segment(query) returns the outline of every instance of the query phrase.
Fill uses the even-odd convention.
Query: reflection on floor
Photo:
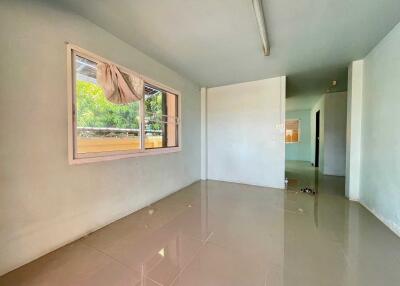
[[[288,178],[288,184],[287,189],[290,191],[300,191],[300,189],[305,187],[309,187],[317,192],[322,192],[326,194],[338,195],[339,196],[344,196],[345,192],[344,187],[345,181],[345,177],[334,176],[330,176],[322,175],[318,170],[318,168],[313,167],[310,162],[300,161],[286,161],[286,178]]]
[[[343,191],[342,179],[320,177],[318,195],[314,196],[296,192],[214,181],[198,182],[152,205],[118,221],[92,234],[41,258],[0,278],[0,285],[81,285],[112,286],[127,285],[244,286],[283,285],[287,286],[400,285],[400,239],[396,236],[365,209],[358,204],[347,201],[342,195]]]

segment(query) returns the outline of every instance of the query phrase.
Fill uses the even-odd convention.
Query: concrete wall
[[[328,175],[345,176],[346,162],[346,127],[347,105],[347,92],[342,92],[340,93],[331,93],[325,95],[324,133],[324,174]]]
[[[300,142],[294,143],[286,144],[285,149],[285,154],[286,160],[290,160],[311,161],[311,124],[310,120],[311,110],[293,110],[291,111],[286,111],[286,119],[300,119]]]
[[[2,54],[0,85],[0,128],[1,132],[0,155],[0,274],[4,273],[147,205],[199,179],[200,175],[200,87],[162,65],[88,21],[57,6],[51,1],[0,1],[0,47]],[[67,100],[66,47],[64,41],[69,41],[124,66],[128,67],[182,92],[183,152],[172,154],[128,159],[74,166],[67,165]]]
[[[280,188],[284,188],[284,172],[285,150],[284,136],[285,96],[285,76],[269,79],[212,88],[207,89],[207,146],[208,178],[218,180],[235,182]]]
[[[399,83],[400,77],[400,23],[370,52],[364,60],[363,100],[362,117],[362,143],[360,193],[361,202],[396,232],[400,235],[400,135],[399,129],[400,115],[399,109],[400,105]]]

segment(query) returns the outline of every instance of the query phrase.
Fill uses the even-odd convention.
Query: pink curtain
[[[102,88],[108,101],[117,104],[127,104],[132,102],[141,100],[143,96],[144,82],[140,77],[131,74],[127,74],[122,72],[114,65],[106,63],[97,63],[97,82]]]

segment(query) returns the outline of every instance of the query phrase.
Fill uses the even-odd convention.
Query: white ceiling
[[[271,57],[264,57],[262,50],[251,0],[84,0],[58,0],[64,5],[152,57],[201,85],[210,87],[283,75],[288,75],[288,96],[301,95],[315,96],[324,92],[332,80],[338,80],[337,90],[346,90],[347,66],[352,60],[363,58],[400,20],[400,0],[263,0],[269,38],[271,43]]]

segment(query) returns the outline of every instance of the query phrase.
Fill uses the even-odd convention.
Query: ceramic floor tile
[[[203,285],[212,286],[240,286],[244,285],[261,286],[265,286],[265,268],[255,262],[250,258],[237,253],[209,243],[207,243],[196,258],[189,264],[173,283],[174,286],[188,285],[197,286]]]
[[[176,232],[179,232],[187,236],[203,241],[207,240],[210,236],[212,232],[212,228],[210,227],[209,220],[210,222],[209,216],[209,212],[200,208],[193,207],[188,209],[183,213],[175,218],[170,224],[172,229]]]
[[[132,227],[131,232],[127,235],[119,237],[112,236],[113,241],[108,234],[98,235],[96,233],[82,240],[82,243],[95,248],[115,259],[124,265],[137,271],[150,278],[154,281],[164,285],[168,285],[197,253],[202,244],[201,240],[191,238],[183,234],[177,223],[173,220],[159,229],[145,229]],[[198,222],[194,221],[195,225]]]
[[[174,280],[176,278],[198,253],[202,246],[202,245],[199,241],[188,238],[182,236],[182,237],[177,238],[173,241],[171,241],[171,244],[159,250],[158,255],[159,255],[157,263],[148,263],[148,271],[145,272],[146,276],[155,281],[163,285],[170,285]]]
[[[8,274],[0,278],[0,285],[17,286],[21,285],[38,286],[51,286],[55,285],[60,286],[73,286],[77,285],[84,286],[107,286],[111,285],[116,286],[123,286],[140,285],[140,274],[125,267],[112,259],[93,249],[86,246],[79,242],[75,242],[47,255]]]

